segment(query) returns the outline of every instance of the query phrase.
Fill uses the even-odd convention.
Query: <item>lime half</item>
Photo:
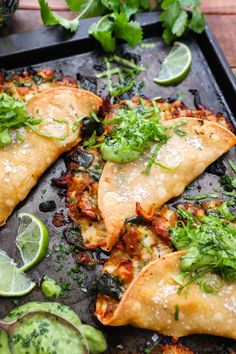
[[[192,57],[191,52],[187,45],[180,42],[175,42],[170,52],[164,60],[162,64],[160,72],[157,78],[154,78],[153,81],[161,85],[169,85],[177,83],[183,80],[187,75],[191,67]]]
[[[4,251],[0,250],[0,296],[6,296],[4,297],[13,296],[22,296],[30,292],[34,288],[35,284],[17,267],[12,259],[8,257],[8,256]]]
[[[18,235],[16,238],[16,243],[21,255],[24,265],[21,269],[22,271],[26,271],[33,267],[43,260],[46,255],[48,248],[49,241],[48,232],[44,224],[35,216],[29,213],[19,213],[20,225],[18,231]]]

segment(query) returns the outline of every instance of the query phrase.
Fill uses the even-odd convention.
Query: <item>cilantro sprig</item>
[[[221,276],[223,280],[233,281],[236,280],[236,228],[231,222],[236,220],[235,215],[231,213],[228,207],[233,204],[230,202],[224,202],[217,210],[218,214],[194,217],[190,213],[183,209],[177,209],[180,215],[186,222],[180,223],[171,230],[171,240],[177,250],[188,250],[185,256],[181,257],[180,266],[181,273],[177,276],[176,280],[184,287],[195,281],[199,283],[203,289],[207,289],[203,275],[211,273],[215,273]],[[186,284],[184,279],[188,279]]]
[[[190,30],[194,31],[196,33],[200,33],[204,30],[205,26],[205,22],[204,15],[200,9],[200,0],[161,0],[161,7],[163,11],[160,17],[161,22],[162,21],[164,29],[163,38],[166,43],[170,43],[174,41],[178,37],[180,37],[185,34]]]
[[[48,4],[45,0],[38,0],[40,6],[41,12],[41,17],[44,24],[45,25],[60,25],[66,29],[72,31],[70,32],[75,32],[78,28],[79,24],[79,20],[80,16],[78,16],[74,19],[73,20],[69,20],[65,18],[62,17],[52,10]]]
[[[33,128],[33,127],[41,122],[41,120],[35,120],[26,110],[26,106],[25,102],[19,100],[3,92],[0,96],[0,148],[10,144],[12,141],[12,137],[10,133],[10,129],[17,129],[26,126]]]
[[[45,0],[38,0],[40,7],[42,20],[45,25],[60,25],[71,32],[75,32],[79,26],[79,20],[82,18],[88,18],[98,16],[104,16],[96,23],[92,24],[89,30],[89,34],[99,41],[106,52],[114,52],[116,48],[116,39],[122,39],[128,42],[131,47],[135,47],[137,44],[141,44],[143,35],[142,29],[140,23],[131,19],[135,13],[145,11],[150,11],[160,6],[162,10],[161,19],[164,29],[163,38],[165,42],[169,43],[191,30],[197,33],[201,33],[204,29],[205,25],[204,15],[200,10],[200,0],[158,0],[154,1],[142,0],[128,0],[124,1],[118,0],[66,0],[68,6],[71,11],[80,13],[71,21],[62,17],[52,10]]]

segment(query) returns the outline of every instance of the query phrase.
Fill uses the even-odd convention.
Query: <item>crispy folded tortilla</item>
[[[128,324],[146,329],[154,330],[164,335],[174,336],[178,337],[193,334],[208,334],[227,337],[236,339],[236,284],[227,282],[223,286],[217,294],[211,294],[203,292],[197,284],[193,283],[179,294],[177,293],[179,286],[174,280],[173,277],[179,274],[179,264],[180,258],[186,251],[181,251],[165,255],[160,259],[155,260],[147,265],[132,282],[114,311],[110,310],[107,317],[104,314],[106,306],[105,296],[98,297],[96,312],[98,319],[105,325],[119,326]],[[176,309],[178,309],[178,315],[176,315]]]
[[[14,141],[9,145],[0,149],[0,225],[4,224],[11,213],[17,204],[24,199],[32,188],[37,182],[39,178],[52,163],[64,152],[76,145],[80,139],[79,134],[79,126],[73,126],[80,116],[89,116],[91,111],[97,112],[102,102],[100,98],[92,93],[81,89],[65,87],[55,87],[44,91],[36,95],[27,101],[27,110],[36,118],[44,120],[36,129],[50,138],[38,134],[29,129],[21,129],[21,134],[24,142]],[[52,138],[52,136],[62,139],[61,140]]]
[[[153,164],[149,175],[145,175],[145,168],[150,158],[152,150],[147,152],[137,160],[133,162],[125,164],[120,164],[111,162],[107,162],[104,168],[99,182],[98,195],[98,205],[105,223],[106,228],[108,232],[107,243],[107,250],[110,250],[119,238],[119,234],[125,220],[135,214],[136,201],[140,203],[147,212],[154,205],[158,207],[172,198],[181,194],[189,183],[197,177],[212,163],[236,144],[236,137],[231,131],[219,124],[214,122],[193,118],[187,118],[187,124],[180,127],[186,132],[186,136],[180,136],[174,133],[164,146],[161,148],[156,161],[164,166],[164,168]],[[164,126],[169,127],[183,120],[184,117],[163,122]]]

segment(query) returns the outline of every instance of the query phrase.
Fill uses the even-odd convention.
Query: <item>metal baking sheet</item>
[[[157,344],[171,343],[171,338],[164,337],[149,331],[127,327],[105,327],[100,324],[93,315],[96,295],[96,284],[100,271],[100,267],[88,271],[81,266],[78,275],[83,281],[82,287],[67,274],[77,264],[69,251],[70,246],[63,237],[63,228],[68,226],[70,222],[66,217],[67,223],[64,227],[56,227],[51,223],[55,212],[63,211],[67,215],[63,196],[58,193],[58,189],[51,184],[52,178],[59,177],[65,168],[63,155],[43,176],[24,202],[18,206],[4,227],[0,231],[0,248],[5,250],[15,260],[19,259],[19,255],[15,246],[15,241],[18,225],[18,219],[17,214],[21,211],[31,212],[38,216],[46,225],[49,231],[50,237],[49,253],[42,263],[32,270],[28,272],[32,279],[37,280],[46,274],[57,281],[69,282],[73,289],[64,291],[66,296],[59,298],[59,302],[69,305],[77,312],[83,322],[90,324],[102,330],[106,335],[108,342],[108,353],[122,353],[126,354],[144,353],[145,349],[153,347]],[[132,51],[127,45],[119,44],[118,53],[127,52],[133,52],[141,56],[141,63],[148,69],[138,76],[138,82],[144,82],[141,94],[151,97],[161,96],[165,98],[174,96],[180,91],[184,96],[184,101],[187,106],[194,107],[193,97],[188,89],[196,89],[201,94],[202,104],[216,112],[222,112],[235,126],[235,121],[233,117],[236,112],[236,82],[214,37],[208,27],[202,36],[194,37],[188,36],[182,40],[190,47],[193,57],[192,69],[186,79],[177,86],[168,87],[162,87],[155,84],[152,79],[158,74],[162,60],[170,48],[163,43],[161,36],[161,27],[157,13],[138,15],[144,27],[145,43],[155,43],[155,47],[150,49],[138,47]],[[95,72],[93,65],[103,62],[104,54],[86,32],[92,20],[82,20],[79,34],[72,35],[58,28],[46,28],[26,33],[12,35],[0,38],[0,66],[10,70],[31,65],[35,68],[42,67],[50,67],[67,75],[76,76],[77,74],[94,77]],[[236,342],[228,339],[202,335],[196,335],[180,339],[180,342],[199,354],[233,353],[229,350],[236,350]],[[47,301],[43,296],[40,289],[36,289],[28,295],[15,301],[11,299],[0,299],[0,317],[4,316],[13,308],[29,301]],[[218,177],[206,172],[194,182],[201,186],[201,193],[208,193],[219,186]],[[56,211],[45,213],[39,211],[39,203],[49,200],[56,200]],[[98,84],[96,90],[102,97],[106,95],[102,84]],[[223,157],[226,162],[229,157],[235,159],[235,150]],[[58,265],[57,258],[61,256],[62,270]],[[135,89],[130,95],[136,95],[141,93]],[[61,246],[64,252],[57,252]],[[98,252],[97,256],[106,256]]]

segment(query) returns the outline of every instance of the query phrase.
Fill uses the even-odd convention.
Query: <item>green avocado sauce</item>
[[[56,317],[51,317],[47,318],[45,314],[38,314],[28,319],[21,319],[20,321],[14,329],[14,333],[10,338],[9,342],[11,350],[13,354],[28,354],[26,353],[35,354],[68,354],[66,353],[75,354],[84,353],[84,344],[83,337],[80,337],[74,329],[59,322]]]
[[[44,295],[44,296],[51,300],[55,300],[56,299],[60,296],[62,292],[62,288],[52,279],[48,277],[45,277],[42,282],[41,289],[42,287],[42,291]]]
[[[62,304],[49,302],[30,302],[14,309],[10,313],[4,320],[13,321],[17,319],[24,314],[28,312],[40,311],[47,311],[51,313],[59,316],[65,319],[71,323],[79,329],[84,335],[87,341],[89,348],[89,353],[94,354],[98,354],[103,352],[106,350],[107,346],[105,338],[102,332],[91,326],[83,325],[80,320],[76,313],[69,307]],[[5,331],[0,330],[0,353],[8,354],[12,354],[9,347],[8,341],[8,337]],[[79,354],[78,350],[76,353]],[[55,353],[60,354],[60,352]]]
[[[109,161],[120,163],[127,163],[133,161],[135,161],[141,154],[141,152],[130,149],[127,147],[125,148],[108,145],[105,143],[101,146],[101,150],[102,154],[104,160]]]

